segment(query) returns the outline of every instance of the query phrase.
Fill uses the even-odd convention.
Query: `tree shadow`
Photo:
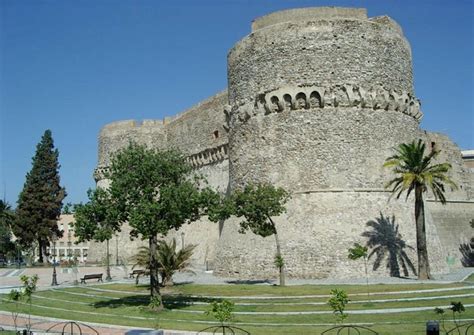
[[[98,308],[102,308],[137,307],[145,307],[149,305],[150,301],[150,296],[138,295],[136,296],[129,296],[121,298],[115,298],[99,301],[92,304],[93,307]],[[220,301],[221,299],[208,298],[204,297],[198,297],[183,295],[163,295],[163,304],[166,309],[175,309],[184,308],[192,305],[198,303],[209,303],[215,301]]]
[[[163,304],[166,309],[178,309],[187,307],[199,303],[204,303],[208,304],[215,301],[220,301],[223,299],[215,298],[197,297],[193,297],[185,295],[171,295],[167,296],[163,296]]]
[[[362,236],[368,237],[367,246],[372,249],[368,256],[369,259],[375,255],[375,260],[373,264],[373,271],[377,270],[385,259],[387,259],[386,268],[389,269],[391,277],[401,277],[400,268],[403,270],[403,274],[405,277],[409,276],[409,268],[416,276],[416,270],[412,262],[405,251],[406,248],[414,250],[414,248],[406,244],[399,232],[399,225],[395,223],[395,216],[387,217],[385,217],[381,212],[379,217],[366,223],[367,226],[373,229],[362,233]]]
[[[471,243],[464,243],[460,244],[459,251],[460,251],[462,255],[461,262],[464,267],[473,267],[474,265],[474,238],[472,238],[470,242]]]
[[[105,307],[110,308],[117,308],[125,306],[136,306],[134,307],[148,305],[150,301],[149,296],[139,295],[134,296],[129,296],[121,298],[113,298],[96,302],[91,305],[96,308],[101,308]]]
[[[245,285],[267,284],[272,284],[273,282],[274,281],[267,279],[263,280],[259,280],[257,279],[255,280],[232,280],[224,281],[228,284]]]

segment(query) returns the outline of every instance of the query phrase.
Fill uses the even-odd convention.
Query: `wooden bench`
[[[130,277],[128,278],[134,278],[135,276],[146,275],[146,271],[145,270],[137,269],[138,270],[134,270],[130,273]]]
[[[81,282],[82,285],[82,283],[86,284],[86,280],[94,279],[98,279],[98,282],[103,282],[102,278],[103,276],[103,274],[87,274],[82,278],[80,278]]]

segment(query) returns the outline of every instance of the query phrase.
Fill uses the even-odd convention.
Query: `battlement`
[[[142,127],[160,127],[164,125],[166,121],[159,119],[154,120],[150,119],[146,119],[144,120],[126,120],[116,121],[105,125],[101,130],[106,132],[118,130],[130,130]]]
[[[364,88],[349,84],[344,85],[337,85],[333,87],[325,87],[314,85],[303,85],[291,87],[285,87],[258,94],[255,100],[254,107],[248,108],[244,105],[239,108],[233,109],[231,113],[235,115],[234,121],[245,122],[251,117],[260,114],[265,115],[276,113],[294,111],[314,110],[326,108],[354,108],[392,111],[396,111],[410,116],[419,122],[423,116],[420,107],[419,101],[409,93],[405,92],[399,92],[386,90],[381,86],[376,86],[369,88]],[[230,127],[231,117],[228,126]]]
[[[310,7],[308,8],[299,8],[280,11],[269,14],[255,19],[252,23],[252,32],[272,25],[289,22],[313,21],[314,20],[342,18],[366,20],[367,18],[367,10],[362,8],[327,7]]]

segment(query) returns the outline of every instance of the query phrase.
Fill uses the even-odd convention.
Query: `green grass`
[[[425,334],[425,321],[437,318],[430,307],[448,305],[453,301],[461,301],[465,304],[474,304],[474,296],[455,298],[451,296],[462,294],[474,294],[472,283],[451,284],[374,285],[370,287],[372,300],[389,300],[381,302],[372,301],[368,303],[364,302],[367,298],[365,285],[309,285],[282,287],[263,285],[196,285],[192,284],[180,285],[162,290],[166,309],[158,314],[148,309],[148,287],[144,285],[136,286],[129,284],[109,284],[41,291],[36,293],[33,298],[32,315],[49,316],[88,323],[92,322],[141,327],[189,330],[197,331],[215,324],[212,318],[203,313],[210,307],[206,303],[226,296],[236,304],[235,312],[248,314],[236,314],[234,324],[254,334],[319,334],[336,321],[326,303],[330,289],[337,287],[347,291],[352,302],[348,304],[347,311],[416,307],[428,306],[430,310],[424,311],[384,314],[351,314],[345,323],[366,323],[381,334]],[[325,314],[267,315],[259,315],[254,312],[329,312]],[[465,319],[474,319],[474,308],[468,307],[461,317]],[[0,310],[10,311],[15,308],[14,304],[1,302]],[[456,287],[461,289],[453,291],[432,292],[426,291],[434,288],[443,289]],[[402,298],[425,298],[417,301],[394,301]],[[20,310],[25,314],[28,310],[28,306],[21,305]],[[270,299],[251,299],[263,296]],[[428,297],[439,297],[428,301]],[[387,294],[387,292],[398,292],[395,294]],[[422,291],[409,293],[404,291]],[[313,303],[302,305],[297,303]]]

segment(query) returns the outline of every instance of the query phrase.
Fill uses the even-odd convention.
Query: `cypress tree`
[[[25,247],[30,247],[34,242],[38,242],[38,250],[39,262],[43,262],[43,257],[52,235],[62,236],[62,232],[58,230],[57,221],[61,213],[62,202],[66,195],[65,188],[60,186],[59,165],[58,159],[59,153],[54,147],[51,131],[46,130],[36,148],[36,153],[32,160],[32,169],[27,173],[25,183],[22,191],[19,196],[16,221],[13,228],[14,233],[18,239],[20,244]]]

